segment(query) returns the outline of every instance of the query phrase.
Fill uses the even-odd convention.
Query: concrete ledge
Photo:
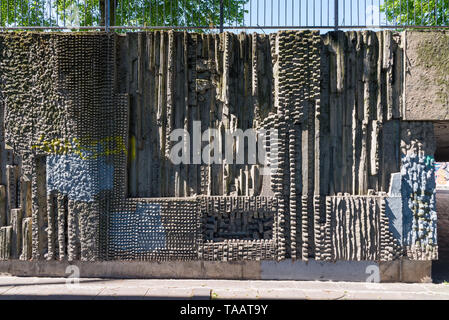
[[[385,262],[381,262],[379,266],[380,270],[380,278],[381,276],[380,282],[400,282],[401,276],[401,264],[397,261],[387,261]]]
[[[145,278],[162,279],[218,279],[239,280],[243,279],[254,280],[260,279],[260,262],[254,261],[223,262],[203,261],[165,261],[161,262],[155,261],[144,262],[128,261],[114,261],[92,262],[74,261],[70,262],[66,261],[31,261],[10,260],[6,261],[0,261],[0,274],[4,275],[21,276],[56,277],[68,277],[72,275],[74,269],[69,266],[75,266],[79,268],[79,277],[84,278],[128,278],[141,279]]]
[[[420,261],[406,260],[402,260],[402,267],[401,282],[412,283],[418,282],[421,283],[428,283],[432,282],[431,273],[432,261]]]
[[[307,262],[286,260],[280,262],[270,261],[248,261],[226,262],[202,261],[170,261],[160,262],[154,261],[146,262],[124,261],[85,262],[77,261],[70,262],[50,261],[31,261],[9,260],[0,262],[0,274],[15,276],[62,277],[96,278],[171,279],[215,279],[238,280],[321,280],[363,282],[431,282],[431,261],[411,261],[407,260],[387,262],[357,261],[322,262],[313,260]]]
[[[261,261],[261,279],[268,280],[274,279],[279,280],[323,280],[340,281],[363,282],[380,282],[379,266],[377,262],[371,261],[347,261],[325,262],[310,260],[308,262],[302,261],[297,261],[285,260],[280,262],[270,261]]]

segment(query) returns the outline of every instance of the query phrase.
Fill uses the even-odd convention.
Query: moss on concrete
[[[438,98],[442,104],[449,104],[449,33],[443,32],[435,32],[429,37],[422,41],[421,45],[418,49],[418,62],[427,68],[434,70],[436,76],[435,83],[440,87],[440,91],[438,93]]]

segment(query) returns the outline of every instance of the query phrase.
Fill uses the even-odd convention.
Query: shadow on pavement
[[[17,287],[22,286],[30,286],[57,285],[66,285],[66,279],[63,280],[65,281],[45,281],[47,282],[39,281],[33,282],[15,283],[17,282],[9,283],[1,283],[0,281],[0,287],[8,287],[13,286]],[[79,283],[82,284],[88,283],[103,282],[108,281],[108,279],[81,279],[83,278],[79,279]],[[68,277],[67,280],[69,279]]]
[[[211,300],[210,296],[195,296],[191,297],[153,296],[109,296],[87,295],[24,295],[9,295],[0,295],[0,300]]]

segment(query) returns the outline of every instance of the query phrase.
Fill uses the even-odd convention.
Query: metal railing
[[[85,30],[126,31],[144,29],[168,29],[213,31],[233,30],[238,31],[242,30],[251,31],[269,29],[325,29],[398,28],[449,28],[449,0],[278,0],[129,0],[0,0],[0,29]]]

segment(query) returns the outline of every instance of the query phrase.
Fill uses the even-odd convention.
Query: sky
[[[265,26],[300,26],[304,27],[309,26],[335,26],[335,20],[334,9],[335,0],[249,0],[244,9],[250,12],[245,14],[244,23],[247,26]],[[384,0],[338,0],[339,4],[339,25],[364,25],[366,24],[375,26],[385,24],[385,14],[380,11],[380,7],[384,2]],[[278,31],[276,29],[266,29],[266,33]]]

